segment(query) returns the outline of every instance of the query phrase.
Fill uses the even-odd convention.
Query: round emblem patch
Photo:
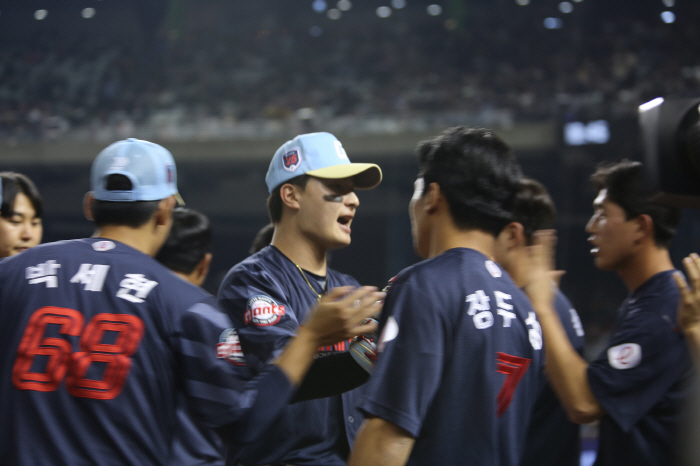
[[[250,323],[259,326],[269,326],[277,323],[285,313],[285,307],[279,305],[268,296],[258,295],[249,299],[244,316],[244,322],[246,325]]]
[[[116,246],[117,245],[113,242],[104,240],[106,241],[99,241],[92,244],[92,246],[95,251],[102,252],[110,250],[115,248]]]
[[[223,331],[216,346],[217,356],[219,358],[226,359],[227,361],[237,365],[245,365],[245,361],[241,346],[240,339],[235,329],[230,328]]]

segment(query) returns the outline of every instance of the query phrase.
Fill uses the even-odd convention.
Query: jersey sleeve
[[[587,374],[590,386],[597,400],[604,409],[623,430],[627,431],[643,417],[662,397],[686,369],[685,365],[679,362],[687,359],[687,351],[682,335],[676,328],[675,324],[668,316],[675,313],[662,311],[663,307],[671,307],[675,310],[678,300],[655,296],[650,296],[639,299],[619,324],[611,339],[608,349],[589,365]]]
[[[258,372],[284,349],[289,339],[295,335],[299,327],[297,315],[291,307],[282,286],[267,270],[239,270],[227,276],[220,288],[218,295],[219,306],[227,314],[238,331],[246,361],[251,370]]]
[[[254,379],[245,365],[236,365],[217,350],[217,342],[232,329],[230,319],[211,304],[200,301],[182,314],[174,329],[173,344],[175,348],[176,364],[189,405],[206,428],[224,428],[228,435],[234,436],[237,442],[244,443],[260,436],[291,398],[294,390],[289,380],[276,366],[270,365]]]
[[[579,315],[570,302],[562,292],[558,290],[555,300],[555,308],[562,324],[572,345],[579,355],[583,355],[585,340],[585,333]]]
[[[439,316],[427,310],[436,308],[434,301],[415,284],[404,282],[393,285],[386,300],[381,321],[378,362],[368,383],[366,394],[360,405],[360,409],[369,415],[379,417],[405,430],[415,438],[419,433],[429,407],[440,385],[445,349],[445,330]]]

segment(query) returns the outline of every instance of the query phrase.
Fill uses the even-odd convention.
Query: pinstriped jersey
[[[180,279],[149,256],[116,241],[92,238],[41,245],[0,262],[0,464],[33,465],[39,464],[102,465],[120,464],[165,465],[170,459],[178,393],[184,393],[189,407],[207,427],[227,426],[241,429],[242,436],[250,426],[245,424],[259,390],[243,380],[249,378],[231,321],[215,307],[214,297]],[[278,369],[271,370],[272,377],[280,385],[274,398],[291,396],[289,383]]]

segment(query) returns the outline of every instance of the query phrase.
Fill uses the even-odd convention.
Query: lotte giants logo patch
[[[267,296],[258,295],[249,299],[244,316],[244,323],[246,324],[252,323],[257,326],[266,326],[275,325],[285,313],[285,307],[279,305],[273,300]]]
[[[235,329],[230,328],[223,331],[216,346],[217,356],[218,358],[225,359],[229,362],[238,365],[245,365],[245,361],[241,346],[240,339]]]
[[[630,369],[639,365],[642,359],[642,350],[640,345],[635,343],[627,343],[609,348],[607,352],[609,365],[614,368],[619,370]]]
[[[116,246],[115,242],[104,240],[106,241],[100,241],[93,243],[92,247],[95,251],[99,252],[103,252],[108,251],[115,248]]]
[[[299,167],[301,157],[299,148],[295,148],[290,150],[283,154],[282,158],[283,164],[283,168],[288,171],[293,172]]]

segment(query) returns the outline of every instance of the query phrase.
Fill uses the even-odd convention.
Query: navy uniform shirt
[[[250,375],[244,364],[235,332],[227,316],[216,309],[213,296],[185,282],[150,257],[122,243],[94,238],[41,245],[0,262],[0,465],[165,465],[171,461],[178,393],[185,393],[189,409],[209,428],[225,426],[242,441],[258,436],[293,393],[288,380],[278,368],[270,368],[261,379],[245,384]]]
[[[221,308],[227,312],[239,332],[242,347],[249,367],[255,370],[279,354],[307,318],[310,310],[317,305],[318,297],[306,282],[299,269],[274,246],[269,246],[233,267],[222,282],[218,297]],[[362,419],[361,414],[356,407],[362,387],[341,395],[291,404],[259,441],[243,449],[238,458],[245,465],[279,463],[301,465],[344,465]],[[348,285],[360,286],[356,279],[327,268],[327,289]],[[347,350],[347,342],[342,342],[332,347],[321,348],[318,358]],[[306,273],[307,278],[319,293],[323,290],[313,275]]]
[[[643,466],[675,464],[674,459],[676,432],[691,373],[691,363],[685,340],[675,321],[680,295],[672,276],[674,271],[666,271],[655,275],[627,297],[621,308],[608,348],[588,368],[589,383],[596,398],[606,412],[600,422],[598,455],[595,464],[601,466]]]
[[[522,459],[520,466],[579,466],[581,450],[579,425],[570,421],[563,407],[546,378],[543,365],[540,372],[540,389],[535,403]],[[555,298],[555,308],[573,348],[582,356],[585,342],[583,327],[576,311],[563,293],[558,291]]]
[[[368,414],[381,418],[407,431],[416,441],[407,465],[463,465],[516,466],[519,461],[538,385],[538,373],[542,357],[542,338],[541,329],[528,299],[502,268],[473,249],[454,248],[402,271],[389,289],[380,320],[379,357],[360,408]]]

